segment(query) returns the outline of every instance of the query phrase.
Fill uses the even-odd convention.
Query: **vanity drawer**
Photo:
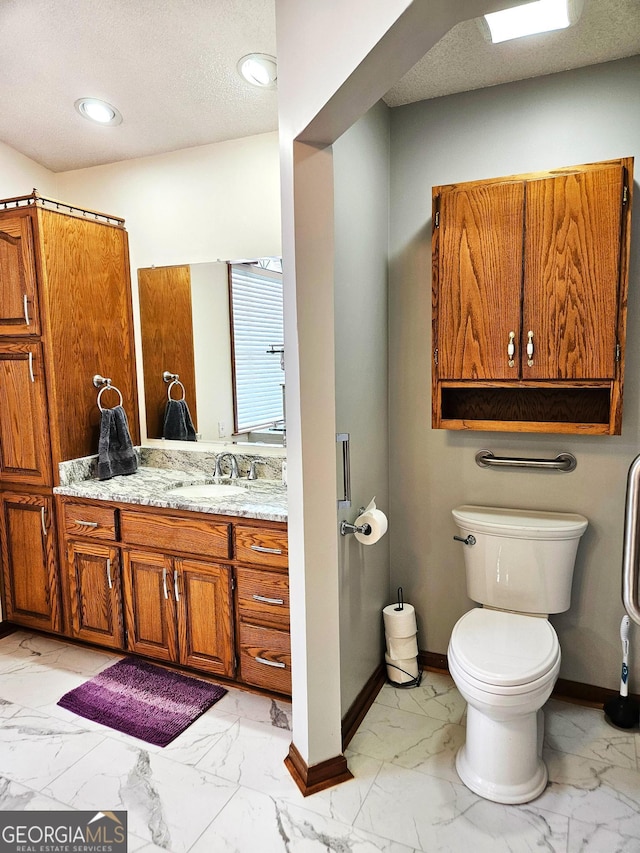
[[[287,568],[288,564],[288,543],[286,530],[269,529],[256,526],[242,525],[235,525],[234,533],[235,541],[235,558],[239,561],[259,565]]]
[[[287,694],[291,694],[291,672],[290,639],[288,632],[240,623],[240,659],[241,677],[244,682]]]
[[[77,536],[109,540],[116,540],[116,510],[108,506],[100,506],[80,504],[64,504],[63,516],[65,533],[69,536]]]
[[[237,572],[237,590],[239,613],[241,621],[262,624],[270,624],[289,630],[289,598],[288,575],[284,573],[250,569],[238,567]]]
[[[124,544],[140,545],[158,550],[185,552],[192,555],[229,559],[231,554],[230,523],[217,523],[201,518],[164,515],[140,512],[121,511],[120,517],[121,539]]]

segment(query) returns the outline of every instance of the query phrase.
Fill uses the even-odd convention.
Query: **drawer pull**
[[[106,572],[107,576],[108,588],[111,590],[113,587],[111,572],[111,559],[107,557],[106,564]]]
[[[285,662],[276,661],[272,661],[264,658],[257,656],[254,658],[256,662],[273,667],[280,668],[285,668],[286,666]]]
[[[271,548],[252,544],[251,546],[251,550],[262,553],[266,553],[280,555],[282,554],[282,549],[275,548]]]
[[[74,518],[74,523],[83,526],[91,528],[97,528],[98,526],[98,522],[92,522],[83,520],[75,519]]]
[[[167,576],[167,571],[166,567],[163,567],[163,588],[164,598],[168,600]]]
[[[31,383],[35,383],[35,379],[33,367],[33,352],[29,352],[28,357],[28,366]]]
[[[25,325],[30,326],[30,321],[28,309],[28,298],[26,292],[23,296],[23,308],[25,323]]]
[[[174,583],[174,597],[176,602],[179,602],[180,598],[179,599],[178,576],[178,571],[174,569],[173,575]]]
[[[271,598],[263,596],[257,594],[253,594],[252,598],[256,601],[276,605],[284,605],[284,599]]]
[[[40,514],[41,516],[41,524],[43,536],[46,538],[47,537],[46,518],[46,508],[42,505]]]

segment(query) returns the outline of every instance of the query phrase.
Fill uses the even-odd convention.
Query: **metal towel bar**
[[[565,472],[571,472],[577,467],[577,460],[571,453],[565,452],[560,454],[553,459],[549,460],[545,459],[525,458],[497,457],[490,450],[479,450],[475,457],[476,463],[481,467],[505,467],[528,468],[547,469]]]

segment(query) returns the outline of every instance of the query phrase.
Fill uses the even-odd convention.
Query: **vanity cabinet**
[[[67,545],[68,576],[70,603],[70,623],[72,636],[85,641],[113,648],[123,648],[123,630],[121,606],[121,586],[120,553],[116,547],[92,542],[83,542],[69,541]]]
[[[65,547],[63,562],[68,567],[65,574],[69,615],[69,632],[72,637],[112,648],[123,648],[124,636],[121,597],[121,569],[120,550],[114,543],[116,539],[116,511],[108,506],[73,504],[61,504],[60,511],[62,540]]]
[[[285,531],[240,523],[234,526],[234,542],[236,559],[246,564],[237,567],[237,591],[238,637],[241,679],[249,684],[274,689],[287,694],[291,694],[291,655],[290,651],[287,536]]]
[[[433,188],[433,428],[605,434],[620,434],[621,422],[633,160],[629,158],[557,170]]]
[[[61,594],[57,561],[53,501],[50,496],[37,494],[2,492],[0,496],[1,516],[0,533],[1,537],[4,592],[4,617],[8,620],[27,627],[56,632],[62,628]]]
[[[4,616],[15,624],[55,631],[91,630],[85,622],[89,598],[80,590],[75,612],[61,613],[59,592],[60,584],[57,532],[53,520],[52,487],[59,483],[58,464],[63,461],[87,456],[97,452],[100,418],[92,376],[100,372],[120,388],[134,443],[139,443],[132,307],[127,236],[122,219],[43,198],[34,190],[32,194],[1,201],[0,213],[0,490],[13,495],[9,504],[5,501],[0,525],[5,556],[4,572]],[[40,508],[45,510],[46,524],[41,525],[37,518]],[[90,583],[85,564],[81,586]],[[23,492],[20,505],[13,493]],[[40,542],[40,529],[46,529],[46,536]],[[81,618],[72,630],[69,622]]]
[[[291,693],[287,535],[285,523],[241,520],[209,514],[77,499],[58,496],[58,512],[65,556],[64,593],[71,616],[72,637],[152,658],[283,694]]]
[[[130,651],[231,678],[235,673],[233,626],[232,573],[230,567],[203,561],[170,556],[159,552],[123,549],[125,622],[128,636],[127,647]]]
[[[231,555],[231,524],[193,513],[177,515],[158,512],[121,510],[120,515],[121,541],[127,545],[144,546],[144,550],[123,548],[125,617],[129,650],[213,673],[233,677],[235,673],[233,622],[232,570],[230,566],[213,562],[212,558],[230,559]],[[187,557],[175,553],[186,552]]]

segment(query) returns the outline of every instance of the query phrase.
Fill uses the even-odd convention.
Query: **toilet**
[[[557,634],[546,616],[569,609],[573,573],[579,541],[589,523],[585,517],[575,514],[464,505],[452,510],[464,554],[468,596],[482,606],[465,613],[454,626],[448,649],[449,672],[467,704],[466,741],[456,755],[456,770],[466,786],[482,797],[500,803],[513,804],[529,802],[543,792],[549,775],[541,756],[544,724],[542,709],[558,677],[561,655]]]

